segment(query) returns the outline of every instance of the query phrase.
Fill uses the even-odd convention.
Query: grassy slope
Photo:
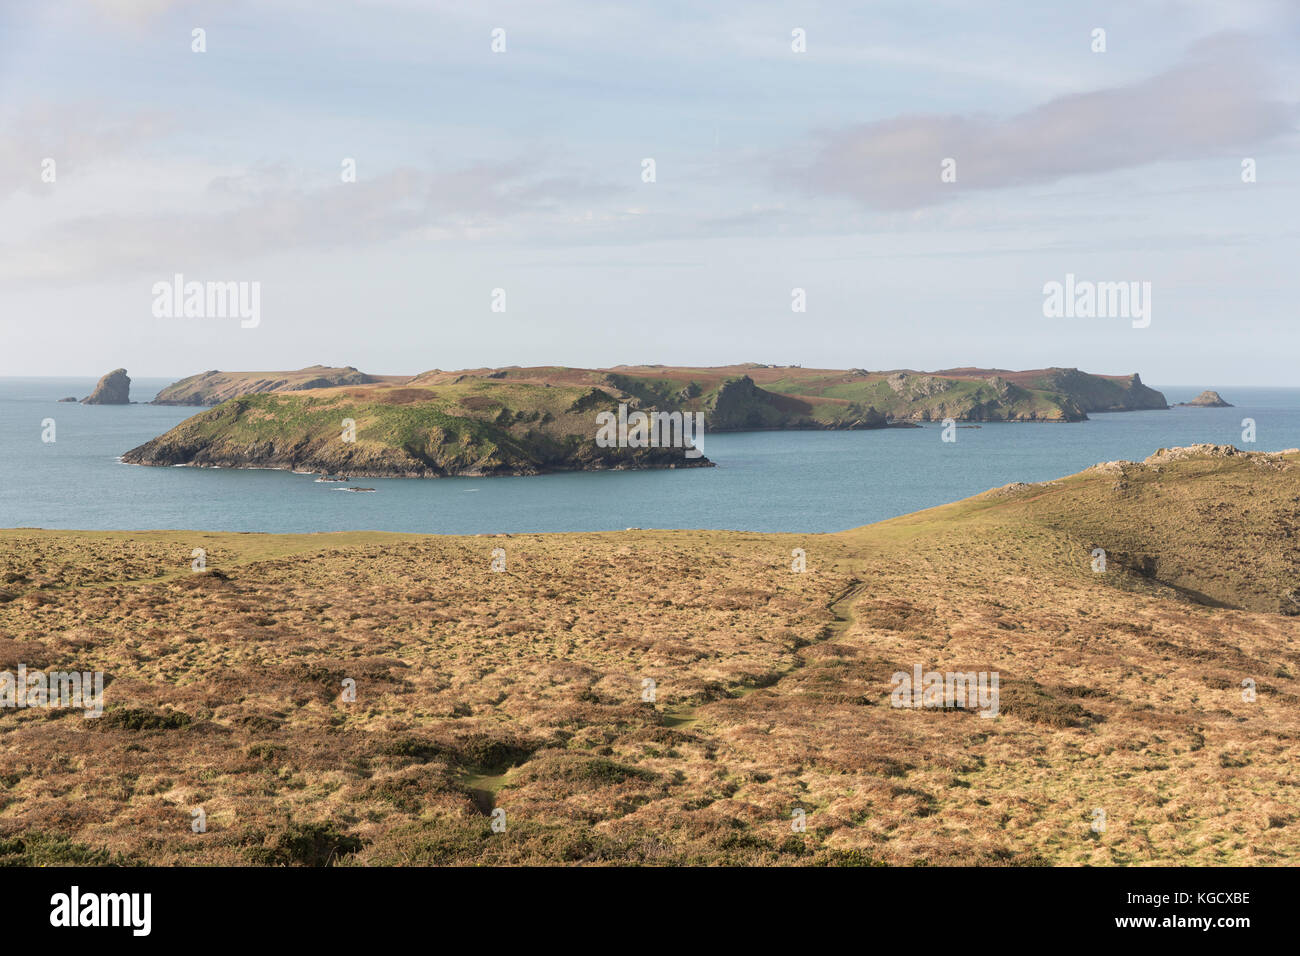
[[[0,666],[103,667],[112,679],[101,725],[66,712],[0,711],[0,861],[321,862],[332,849],[359,863],[639,861],[653,863],[1295,863],[1300,854],[1298,618],[1275,613],[1300,579],[1292,537],[1300,491],[1300,454],[1283,459],[1204,457],[1095,469],[1055,482],[1011,488],[833,536],[679,532],[453,537],[358,533],[284,536],[157,532],[0,531]],[[1000,716],[890,708],[890,674],[917,664],[936,669],[996,670],[1002,676]],[[208,549],[210,574],[188,571],[192,547]],[[207,809],[209,833],[190,833],[190,807]],[[1113,554],[1106,574],[1088,568],[1094,546]],[[506,808],[508,832],[492,834],[486,812]],[[337,700],[343,676],[358,680],[357,703]],[[808,550],[808,574],[788,570],[793,547]],[[808,811],[808,833],[790,832],[792,807]],[[488,571],[494,547],[507,550],[507,572]],[[639,700],[644,676],[659,684],[654,705]],[[1108,812],[1106,832],[1091,832],[1094,807]],[[1258,700],[1242,701],[1242,679],[1256,680]]]
[[[123,455],[125,462],[160,465],[185,464],[230,467],[255,466],[364,475],[412,476],[526,474],[568,469],[708,465],[707,458],[685,459],[682,449],[602,449],[595,445],[595,411],[616,407],[616,397],[592,393],[592,389],[475,380],[429,388],[354,387],[244,395],[187,419],[169,432]],[[344,441],[344,420],[355,422],[355,441]]]
[[[405,380],[402,376],[372,376],[351,367],[340,368],[315,365],[294,371],[229,372],[212,370],[184,378],[162,389],[153,400],[153,404],[199,405],[213,405],[240,395],[282,390],[289,391],[338,385],[372,383],[384,381],[397,382]]]

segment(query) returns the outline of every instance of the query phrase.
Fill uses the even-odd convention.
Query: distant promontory
[[[241,395],[281,391],[295,391],[325,388],[334,386],[370,384],[383,381],[404,381],[406,376],[371,376],[352,367],[332,367],[315,365],[294,371],[264,372],[236,372],[208,371],[182,379],[162,389],[151,403],[157,405],[182,405],[211,406]]]

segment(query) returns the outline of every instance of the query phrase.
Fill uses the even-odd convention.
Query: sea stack
[[[124,368],[118,368],[108,373],[101,378],[91,395],[82,400],[82,404],[103,405],[123,405],[130,404],[129,394],[130,380]]]
[[[1205,390],[1189,402],[1177,403],[1178,405],[1188,407],[1233,407],[1231,404],[1226,402],[1216,391],[1210,390]]]

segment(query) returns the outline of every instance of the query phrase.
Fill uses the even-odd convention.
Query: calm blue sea
[[[1076,424],[986,424],[978,429],[959,429],[955,444],[940,441],[940,427],[851,432],[770,432],[705,436],[704,451],[718,466],[712,469],[564,474],[518,478],[416,480],[363,479],[376,494],[353,494],[286,472],[140,467],[120,463],[116,457],[199,411],[191,408],[58,404],[59,397],[89,395],[94,379],[0,378],[0,527],[305,532],[361,529],[453,533],[590,531],[631,527],[737,529],[761,531],[837,531],[951,501],[1014,481],[1041,481],[1076,472],[1101,460],[1144,458],[1160,447],[1204,442],[1227,443],[1262,450],[1300,447],[1300,388],[1229,388],[1212,385],[1158,386],[1170,402],[1188,400],[1206,387],[1216,388],[1237,407],[1105,414]],[[136,379],[132,397],[146,402],[172,379]],[[1241,420],[1248,416],[1257,422],[1257,444],[1243,446]],[[56,442],[42,442],[43,419],[55,420]]]

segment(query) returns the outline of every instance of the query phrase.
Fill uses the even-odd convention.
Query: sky
[[[846,2],[444,2],[440,0],[59,0],[0,0],[0,375],[96,376],[120,365],[139,378],[341,364],[380,374],[509,365],[726,364],[754,362],[836,368],[1075,367],[1163,384],[1300,385],[1300,4],[1292,0],[1102,0],[1085,4],[954,0]],[[1046,316],[1044,286],[1070,276],[1081,282],[1133,282],[1149,290],[1149,325],[1124,316]],[[182,282],[257,284],[259,316],[160,314],[155,285]]]

